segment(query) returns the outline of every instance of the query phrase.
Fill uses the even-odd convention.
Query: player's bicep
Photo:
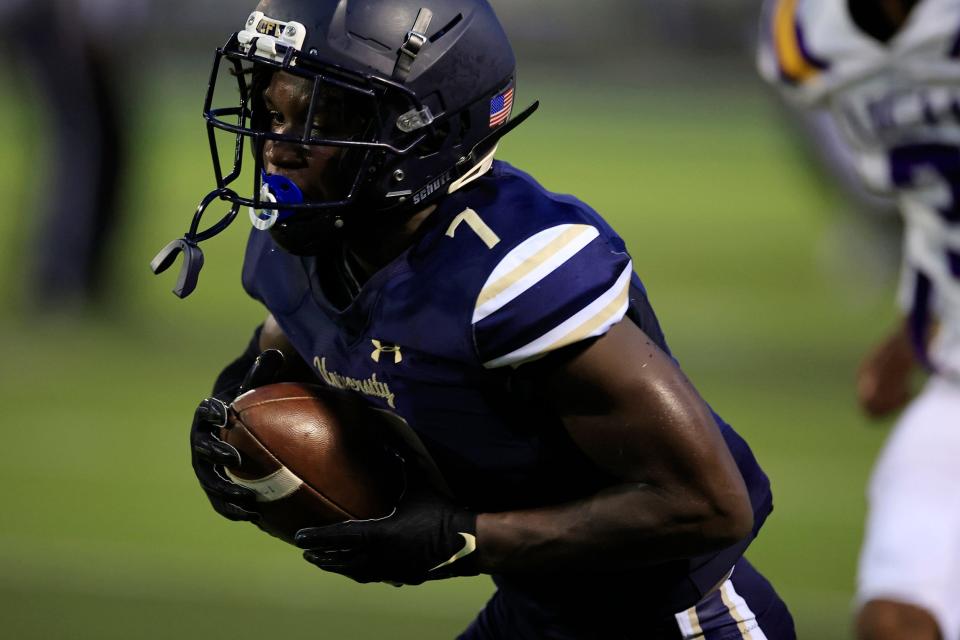
[[[675,363],[645,333],[629,320],[624,320],[549,373],[539,377],[537,384],[541,395],[561,417],[565,427],[576,445],[599,466],[624,480],[643,482],[666,488],[684,486],[708,490],[707,486],[716,483],[734,485],[733,489],[744,491],[740,475],[708,407]]]

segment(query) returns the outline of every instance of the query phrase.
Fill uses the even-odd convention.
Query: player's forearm
[[[750,534],[753,523],[752,508],[744,481],[711,411],[674,362],[632,322],[621,322],[590,346],[536,379],[544,403],[556,411],[573,443],[602,470],[622,481],[586,499],[543,508],[478,516],[477,539],[480,567],[487,572],[558,571],[615,571],[701,555],[730,546]]]
[[[754,522],[748,500],[735,489],[721,501],[686,492],[669,492],[647,485],[633,483],[612,487],[589,498],[546,508],[481,514],[477,521],[478,561],[483,572],[615,571],[700,555],[730,546],[750,534]]]

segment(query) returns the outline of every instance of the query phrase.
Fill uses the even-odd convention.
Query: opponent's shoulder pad
[[[825,44],[829,46],[848,35],[849,27],[840,2],[825,0],[766,0],[763,5],[758,43],[757,64],[761,75],[769,82],[777,86],[790,98],[807,103],[815,103],[820,93],[814,90],[820,77],[832,67],[824,51],[819,50],[820,45]]]
[[[960,21],[960,4],[953,0],[922,0],[913,9],[898,33],[889,42],[881,43],[860,30],[850,13],[848,3],[836,0],[767,0],[762,13],[758,55],[758,66],[762,75],[791,98],[805,105],[817,104],[861,80],[894,70],[916,78],[943,75],[956,79],[960,52],[960,39],[957,34]]]

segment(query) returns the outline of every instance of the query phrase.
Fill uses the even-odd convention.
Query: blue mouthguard
[[[300,204],[304,202],[303,194],[297,185],[287,177],[274,174],[268,174],[264,170],[261,174],[261,192],[260,197],[262,201],[280,204]],[[260,230],[266,230],[272,227],[276,222],[290,217],[297,212],[293,209],[263,209],[257,210],[250,207],[250,218],[253,226]]]

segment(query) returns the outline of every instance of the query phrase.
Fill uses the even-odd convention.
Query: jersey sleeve
[[[620,238],[606,236],[592,224],[560,224],[537,232],[514,247],[498,262],[481,289],[474,307],[472,325],[475,348],[484,367],[493,368],[522,365],[568,345],[603,334],[624,317],[628,307],[632,264]]]

